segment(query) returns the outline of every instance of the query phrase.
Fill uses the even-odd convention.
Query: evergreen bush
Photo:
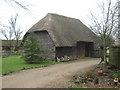
[[[25,41],[23,45],[24,53],[23,57],[27,63],[32,64],[38,64],[42,62],[45,58],[44,58],[41,56],[39,55],[45,52],[40,48],[43,46],[41,46],[39,41],[37,39],[35,35],[35,33],[30,33]]]

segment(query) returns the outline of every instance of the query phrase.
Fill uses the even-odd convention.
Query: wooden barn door
[[[91,42],[86,42],[85,47],[85,56],[88,57],[92,57],[93,51],[93,43]]]
[[[85,42],[78,42],[77,45],[77,57],[84,56],[85,56]]]

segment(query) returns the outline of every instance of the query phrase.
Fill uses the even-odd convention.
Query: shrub
[[[23,45],[24,52],[24,56],[23,57],[27,63],[34,64],[34,63],[37,64],[41,63],[43,59],[44,60],[46,58],[41,57],[40,54],[42,54],[44,51],[41,49],[42,45],[41,47],[40,43],[36,38],[35,34],[34,33],[30,33],[25,41]]]
[[[114,73],[114,76],[113,74],[114,78],[120,78],[120,69],[117,73]]]

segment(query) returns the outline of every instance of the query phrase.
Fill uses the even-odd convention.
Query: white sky
[[[21,9],[17,7],[18,8],[9,7],[11,6],[5,3],[5,2],[1,0],[0,3],[0,22],[6,24],[7,24],[8,19],[12,16],[14,16],[16,12],[18,13],[19,17],[19,24],[24,31],[24,35],[25,33],[25,32],[37,22],[41,19],[48,13],[54,13],[70,17],[78,19],[80,19],[83,23],[88,24],[90,23],[90,18],[89,14],[90,16],[90,11],[94,12],[95,14],[98,13],[99,13],[98,8],[97,2],[102,1],[100,0],[16,0],[19,1],[26,5],[29,4],[30,4],[30,7],[29,8],[31,13],[27,13],[26,11]],[[0,34],[0,38],[4,38],[1,36]],[[112,0],[115,1],[117,0]]]

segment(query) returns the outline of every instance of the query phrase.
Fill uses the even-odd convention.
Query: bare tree
[[[22,37],[22,33],[23,33],[20,27],[20,26],[17,25],[18,14],[16,14],[15,17],[11,17],[10,20],[8,20],[9,25],[5,26],[3,23],[1,30],[0,28],[2,34],[6,39],[7,40],[12,41],[10,40],[15,40],[16,42],[15,43],[15,47],[14,45],[15,49],[18,47],[18,42]],[[11,42],[8,43],[11,45]]]
[[[96,17],[93,13],[91,13],[92,21],[93,21],[91,26],[90,24],[90,28],[97,34],[101,37],[103,49],[103,59],[100,63],[103,61],[106,61],[104,62],[108,63],[106,59],[106,51],[107,43],[110,37],[114,34],[115,34],[117,23],[117,15],[116,17],[117,13],[117,3],[114,4],[114,6],[111,0],[107,0],[107,4],[104,2],[98,4],[99,8],[101,12],[99,12],[100,18],[96,18],[99,16]]]
[[[30,5],[25,5],[22,3],[16,0],[2,0],[4,1],[8,4],[12,6],[13,7],[17,6],[27,11],[29,11],[28,6]]]
[[[10,18],[10,20],[9,20],[9,25],[5,25],[5,24],[3,24],[0,22],[0,26],[2,26],[2,28],[0,28],[0,31],[2,35],[4,36],[6,40],[12,40],[14,35],[17,37],[15,38],[17,41],[19,38],[21,38],[21,35],[20,34],[23,33],[19,30],[20,29],[20,27],[19,28],[17,26],[18,30],[15,30],[17,28],[15,27],[16,21],[17,20],[17,13],[16,16],[14,18],[12,17],[12,18]],[[16,0],[0,0],[3,1],[8,4],[11,5],[12,7],[16,8],[17,5],[19,7],[27,11],[31,11],[28,8],[29,5],[24,5],[22,2]],[[12,31],[11,29],[13,29]],[[3,29],[3,28],[5,28]],[[15,31],[13,32],[13,31]],[[15,34],[13,35],[13,34]]]
[[[9,43],[9,48],[12,46],[11,41],[13,38],[13,31],[11,29],[10,25],[8,26],[7,24],[7,26],[3,24],[1,24],[1,26],[0,31],[3,36]]]
[[[17,16],[10,18],[9,25],[10,23],[10,30],[13,34],[13,39],[16,40],[15,47],[15,51],[17,49],[18,45],[18,41],[21,39],[23,31],[22,32],[20,26],[17,27],[17,24],[18,14],[15,15]]]

